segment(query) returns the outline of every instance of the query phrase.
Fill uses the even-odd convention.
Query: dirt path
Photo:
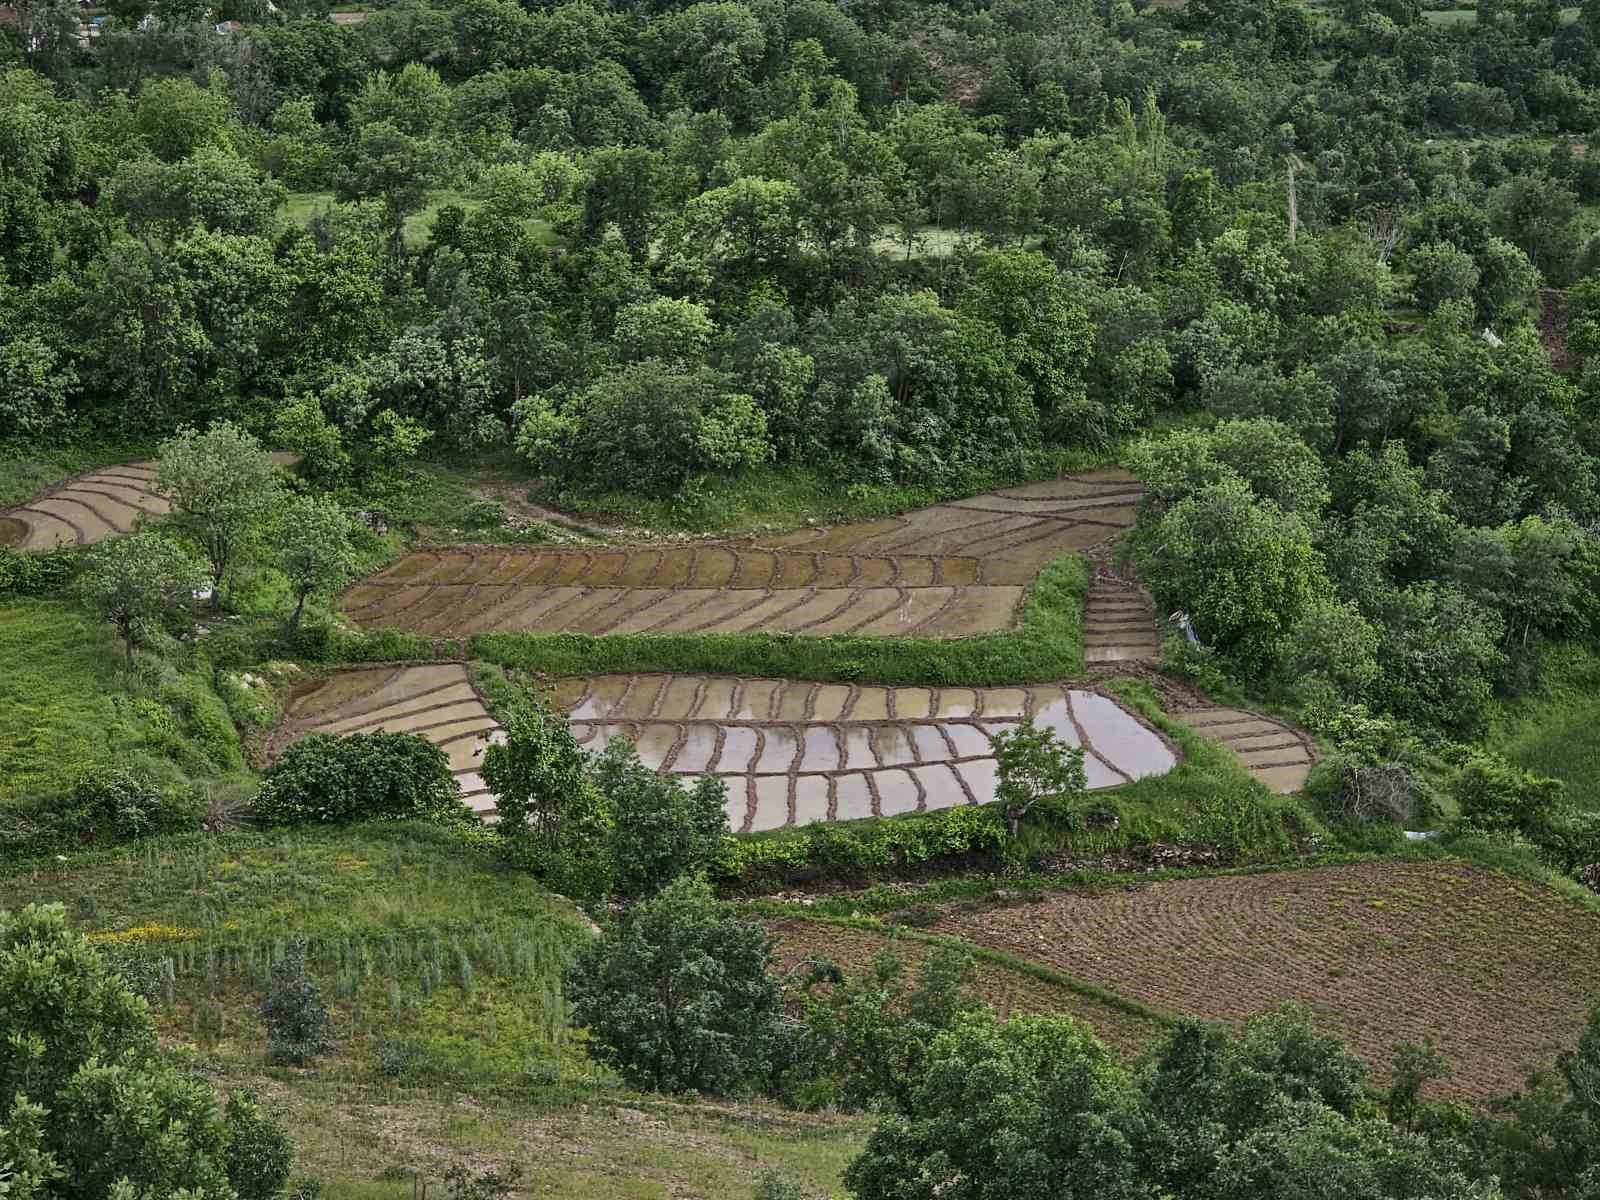
[[[994,800],[997,777],[989,737],[1030,719],[1084,750],[1089,788],[1112,787],[1175,767],[1178,755],[1164,737],[1104,693],[1053,686],[1017,688],[895,688],[717,676],[611,675],[562,679],[550,699],[555,710],[565,712],[579,744],[596,751],[618,735],[632,740],[646,766],[687,777],[715,773],[727,784],[730,829],[749,832],[810,823],[923,811]],[[492,813],[493,800],[477,769],[499,729],[461,663],[347,670],[292,693],[271,748],[276,751],[306,733],[386,730],[416,732],[444,748],[469,804],[482,814]]]
[[[875,521],[716,542],[561,549],[448,546],[415,551],[346,592],[341,608],[358,623],[449,637],[496,631],[611,633],[780,631],[814,634],[951,637],[1011,628],[1027,586],[1047,562],[1065,553],[1098,547],[1131,526],[1141,486],[1126,472],[1107,468],[1059,480],[1025,485]]]
[[[140,517],[170,512],[170,503],[155,491],[157,464],[150,460],[110,466],[73,477],[45,489],[22,504],[0,511],[0,545],[28,551],[41,551],[63,546],[89,545],[133,530]],[[293,464],[298,456],[274,452],[273,458],[281,467]]]

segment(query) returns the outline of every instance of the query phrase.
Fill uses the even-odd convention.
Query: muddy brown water
[[[1047,685],[1013,688],[897,688],[711,676],[604,675],[560,680],[550,698],[584,748],[597,751],[618,736],[632,740],[645,766],[680,776],[718,775],[727,786],[730,829],[747,832],[822,821],[891,815],[993,801],[997,779],[990,737],[1030,719],[1084,750],[1088,786],[1101,789],[1172,769],[1178,757],[1168,740],[1110,697],[1092,691]],[[293,692],[273,744],[275,750],[312,731],[343,733],[384,729],[419,733],[444,749],[470,806],[489,815],[495,804],[479,772],[483,755],[501,732],[462,663],[344,670]]]

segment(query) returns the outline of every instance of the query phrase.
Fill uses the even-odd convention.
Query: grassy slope
[[[122,648],[110,629],[63,600],[0,599],[0,806],[63,793],[81,772],[92,765],[113,764],[143,770],[159,782],[221,785],[244,776],[246,770],[236,732],[205,668],[164,667],[156,679],[147,675],[131,680],[122,672]]]
[[[648,497],[629,492],[561,495],[558,504],[584,520],[643,527],[647,530],[694,533],[735,533],[794,528],[808,523],[833,524],[892,515],[955,498],[1093,467],[1115,459],[1104,453],[1055,447],[1037,452],[1025,462],[973,473],[937,485],[846,483],[818,468],[793,465],[759,467],[731,476],[707,476],[693,482],[674,497]]]
[[[1600,654],[1574,644],[1548,650],[1542,665],[1542,682],[1539,692],[1504,705],[1494,723],[1487,743],[1525,768],[1564,781],[1572,798],[1581,808],[1600,810],[1600,716]]]
[[[403,824],[165,838],[0,879],[0,907],[59,900],[101,946],[157,972],[153,1006],[165,1037],[193,1045],[196,1065],[223,1086],[254,1086],[283,1111],[300,1150],[300,1170],[323,1178],[329,1200],[411,1196],[413,1171],[433,1181],[457,1155],[484,1164],[520,1160],[528,1169],[528,1196],[589,1198],[739,1196],[761,1167],[780,1165],[815,1190],[837,1193],[839,1174],[864,1137],[864,1121],[803,1117],[766,1106],[689,1106],[626,1092],[586,1061],[580,1041],[566,1028],[556,980],[584,930],[572,906],[470,851],[443,829]],[[256,1007],[268,979],[268,963],[295,937],[308,938],[310,959],[333,1013],[336,1049],[306,1069],[268,1067]]]

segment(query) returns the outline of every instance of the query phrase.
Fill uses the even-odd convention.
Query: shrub
[[[1491,832],[1508,833],[1519,832],[1533,837],[1557,814],[1564,796],[1564,785],[1558,780],[1540,776],[1519,768],[1493,755],[1479,753],[1473,755],[1454,775],[1448,785],[1449,793],[1457,803],[1462,821]]]
[[[280,1195],[288,1179],[293,1162],[293,1148],[283,1129],[263,1111],[253,1092],[237,1091],[230,1095],[224,1116],[229,1133],[225,1162],[228,1178],[240,1200],[272,1200]]]
[[[14,914],[0,910],[0,1026],[11,1040],[0,1058],[0,1114],[5,1114],[5,1129],[0,1131],[0,1160],[11,1159],[21,1173],[9,1181],[21,1196],[237,1196],[250,1200],[276,1193],[287,1173],[289,1144],[270,1118],[241,1097],[221,1110],[209,1085],[191,1073],[163,1063],[149,1007],[109,965],[83,935],[70,929],[62,905],[29,906]],[[0,1161],[0,1192],[7,1181]]]
[[[331,1048],[332,1043],[328,1033],[330,1014],[321,997],[320,990],[306,972],[304,942],[297,942],[290,946],[282,960],[273,967],[271,984],[260,1011],[268,1032],[268,1060],[275,1063],[302,1064]]]
[[[566,978],[575,1023],[589,1028],[591,1051],[636,1087],[675,1092],[731,1093],[764,1077],[776,1042],[782,1002],[780,985],[768,972],[774,940],[759,923],[740,918],[732,907],[716,900],[702,880],[680,877],[658,896],[635,906],[580,951]]]
[[[8,593],[26,596],[51,596],[66,592],[81,558],[73,547],[61,547],[43,552],[22,553],[7,547],[0,547],[0,594]]]
[[[108,828],[119,838],[135,838],[153,833],[193,829],[199,825],[202,803],[191,794],[165,793],[154,784],[121,768],[103,766],[90,769],[74,783],[70,798],[70,811],[63,816],[63,823],[83,837]]]
[[[450,821],[467,814],[445,753],[419,735],[395,732],[373,732],[337,736],[313,732],[289,747],[266,773],[265,781],[254,803],[258,818],[269,823],[341,822],[366,819]]]
[[[758,1179],[753,1200],[805,1200],[805,1194],[797,1183],[777,1169],[767,1169]]]
[[[965,805],[918,815],[840,825],[815,824],[765,837],[724,837],[711,871],[719,882],[732,885],[753,885],[777,882],[796,874],[826,872],[850,873],[902,869],[935,861],[1001,856],[1008,838],[1004,815],[996,805]]]
[[[613,889],[626,898],[652,897],[679,875],[702,871],[710,865],[727,830],[726,787],[718,776],[703,775],[687,788],[678,779],[644,767],[627,739],[613,739],[592,768],[595,782],[610,803],[615,819],[609,838]]]

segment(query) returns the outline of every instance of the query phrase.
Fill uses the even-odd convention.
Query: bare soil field
[[[46,488],[25,502],[0,512],[0,545],[28,551],[43,551],[58,547],[89,545],[133,530],[142,515],[162,515],[170,510],[170,503],[155,491],[157,462],[141,461],[110,466],[78,475]],[[271,457],[281,466],[293,465],[298,456],[278,451]]]
[[[1369,863],[1247,876],[1175,880],[1094,893],[1062,893],[1041,901],[975,911],[947,910],[933,930],[1040,962],[1156,1009],[1236,1022],[1290,1000],[1309,1006],[1321,1027],[1341,1037],[1382,1079],[1397,1041],[1432,1039],[1454,1069],[1440,1092],[1477,1100],[1510,1092],[1576,1040],[1590,1008],[1600,1000],[1600,916],[1543,886],[1463,864]]]
[[[1088,1024],[1100,1038],[1126,1058],[1132,1058],[1164,1032],[1159,1023],[1056,982],[994,962],[980,962],[973,989],[1002,1017],[1064,1011]],[[886,948],[891,949],[904,965],[906,980],[914,982],[919,966],[934,948],[923,941],[803,919],[779,919],[768,923],[777,940],[780,976],[803,960],[825,958],[837,963],[850,978],[870,972],[874,956]]]
[[[1141,486],[1122,470],[1107,468],[1072,477],[1008,489],[885,519],[773,536],[679,544],[557,549],[454,546],[414,551],[346,592],[341,608],[366,626],[392,626],[440,637],[499,631],[608,633],[789,631],[802,633],[948,637],[1001,630],[1012,626],[1026,586],[1046,563],[1063,554],[1100,545],[1131,525]]]
[[[997,778],[989,736],[1030,718],[1085,750],[1085,772],[1091,789],[1114,786],[1175,767],[1178,753],[1164,737],[1111,698],[1096,692],[1049,686],[1018,688],[897,688],[708,676],[612,675],[559,680],[550,699],[556,710],[567,713],[574,736],[591,751],[620,736],[632,740],[647,767],[680,775],[719,774],[727,784],[730,829],[747,832],[815,822],[881,816],[993,801]],[[493,812],[493,800],[476,768],[499,728],[462,663],[354,669],[308,683],[291,694],[268,753],[308,733],[390,730],[419,733],[445,749],[469,804],[482,814]]]
[[[142,515],[167,513],[169,502],[155,493],[156,463],[137,462],[108,467],[66,480],[0,514],[0,544],[31,551],[49,550],[58,546],[88,545],[131,530]]]

